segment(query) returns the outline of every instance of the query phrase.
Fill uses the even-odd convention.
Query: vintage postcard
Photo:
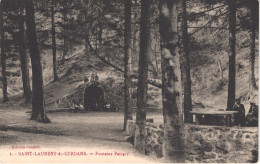
[[[128,0],[0,0],[0,66],[0,163],[167,163],[257,163],[258,159],[259,51],[259,2],[255,0]]]

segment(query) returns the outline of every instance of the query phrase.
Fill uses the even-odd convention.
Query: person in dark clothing
[[[103,110],[104,100],[104,94],[103,89],[99,86],[99,82],[96,82],[93,86],[93,96],[92,94],[94,106],[94,110],[102,111]]]
[[[258,126],[258,106],[254,103],[256,102],[250,102],[250,108],[248,114],[246,118],[247,126],[256,127]]]
[[[87,87],[86,86],[84,93],[84,106],[85,110],[91,110],[92,107],[91,106],[92,102],[91,104],[91,95],[93,88],[92,90],[92,85],[91,85]]]
[[[238,126],[244,127],[245,125],[245,110],[244,105],[240,103],[240,99],[236,99],[233,108],[234,111],[238,111],[239,112],[235,114],[234,117],[234,123],[237,127]]]
[[[104,93],[102,88],[100,87],[99,86],[99,82],[93,80],[91,85],[86,87],[84,94],[84,106],[85,110],[89,110],[102,111],[104,103]]]
[[[91,85],[90,82],[89,78],[87,75],[84,79],[85,89],[84,90],[83,99],[84,109],[87,110],[89,109],[89,104],[88,106],[89,102],[89,98],[85,98],[89,96],[90,95],[86,94],[90,92],[88,90],[90,89],[86,89]]]

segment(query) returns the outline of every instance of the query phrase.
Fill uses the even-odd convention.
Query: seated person
[[[103,107],[103,111],[114,112],[118,112],[119,110],[119,109],[113,102],[112,104],[108,103],[104,103]]]
[[[244,105],[240,103],[240,99],[235,99],[235,103],[233,107],[233,111],[237,111],[239,112],[235,114],[234,117],[234,123],[237,127],[238,126],[244,127],[245,125],[245,110]]]
[[[75,112],[83,111],[84,109],[84,107],[80,104],[78,104],[75,100],[71,100],[69,104],[69,108],[73,110]]]
[[[253,102],[250,102],[250,108],[246,118],[247,126],[256,127],[258,126],[258,106],[254,103],[256,102],[251,101]]]
[[[107,103],[104,103],[103,110],[104,111],[110,111],[111,109],[111,104]]]

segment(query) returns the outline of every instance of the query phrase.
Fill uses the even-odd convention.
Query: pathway
[[[79,162],[142,162],[160,162],[159,160],[149,156],[142,155],[134,149],[132,144],[125,142],[128,136],[122,131],[123,119],[123,113],[90,112],[86,113],[73,113],[63,112],[49,113],[48,116],[52,122],[51,124],[44,124],[29,120],[29,114],[24,110],[0,109],[0,130],[11,129],[6,132],[0,131],[0,136],[1,149],[6,151],[0,151],[0,162],[14,162],[18,160],[21,162]],[[54,152],[48,156],[43,154],[47,152]],[[12,148],[12,146],[22,146],[22,148]],[[27,148],[25,147],[36,146],[36,148]],[[34,134],[36,133],[44,133],[42,134]],[[9,155],[11,151],[12,156]],[[32,152],[26,154],[26,152]]]

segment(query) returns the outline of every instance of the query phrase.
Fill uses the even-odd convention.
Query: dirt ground
[[[62,112],[48,113],[48,116],[53,123],[47,124],[40,123],[35,121],[29,120],[30,114],[25,112],[30,110],[26,108],[18,109],[18,107],[6,107],[0,106],[0,113],[0,163],[13,162],[73,162],[125,162],[129,163],[134,162],[143,162],[148,163],[153,162],[161,162],[161,161],[150,156],[146,156],[141,154],[134,149],[132,144],[125,140],[129,137],[122,131],[123,121],[123,113],[113,112],[98,112],[76,113]]]

